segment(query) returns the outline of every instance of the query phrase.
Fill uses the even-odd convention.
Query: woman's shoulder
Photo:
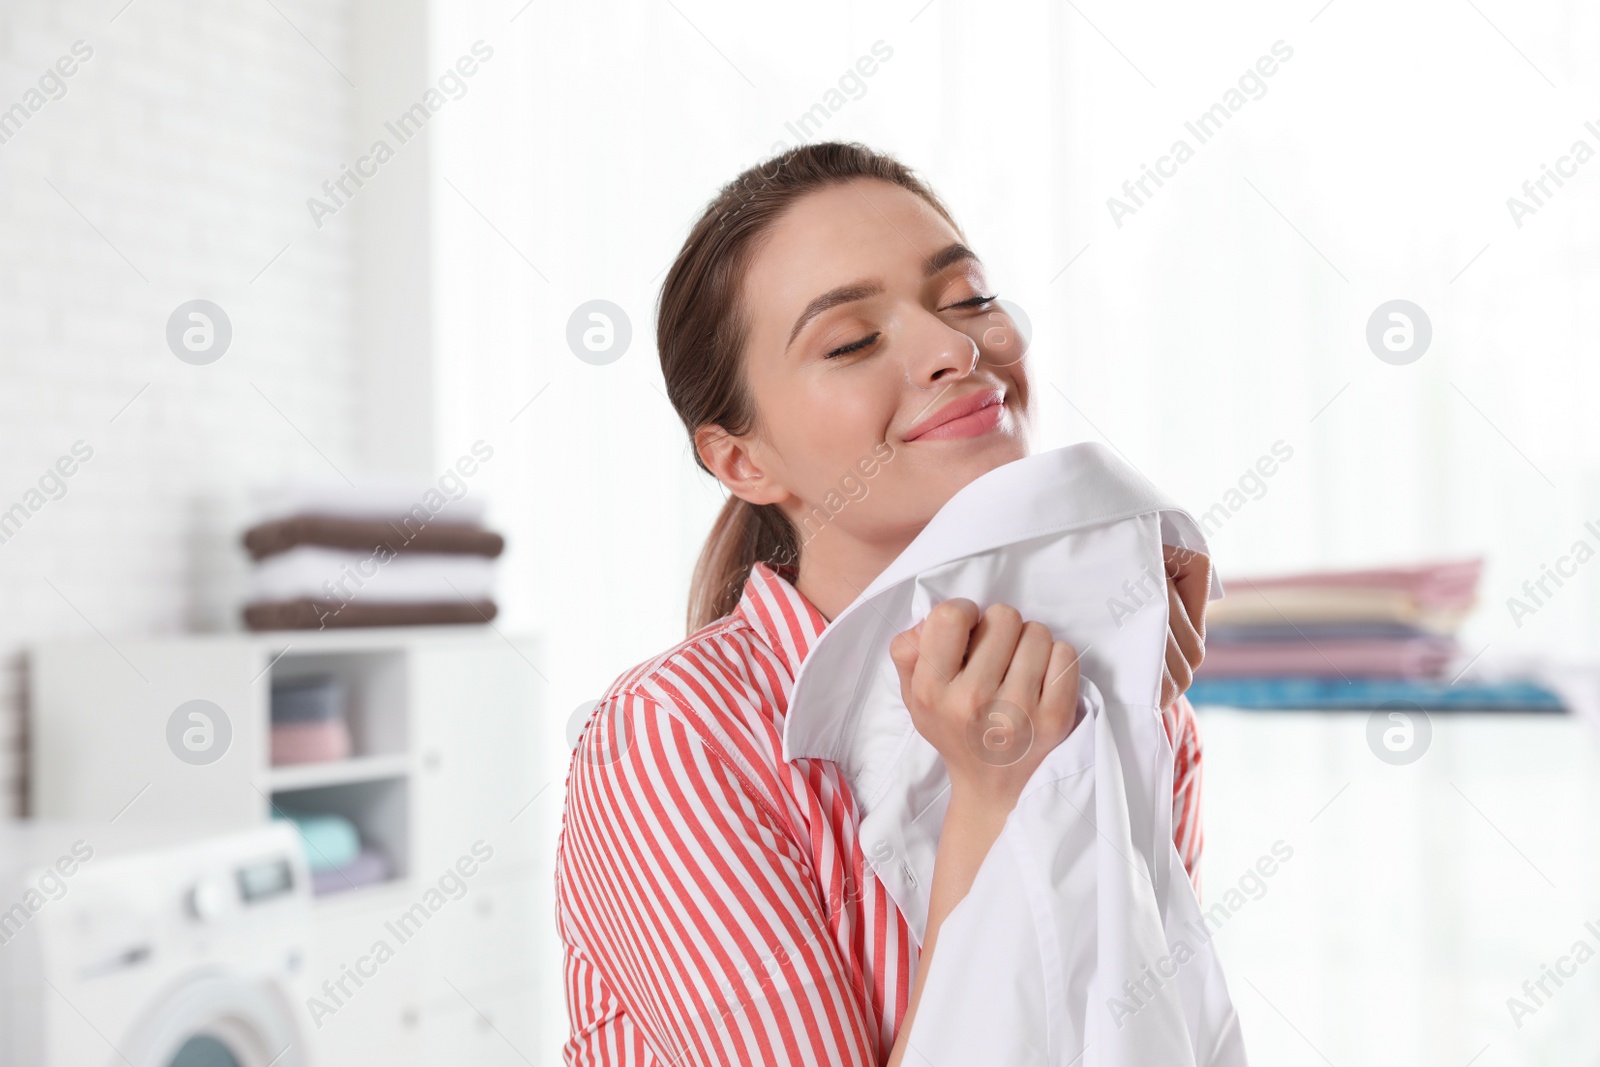
[[[772,655],[757,632],[737,610],[704,626],[677,643],[621,672],[599,698],[576,744],[579,751],[598,746],[607,753],[630,745],[652,722],[680,724],[683,730],[729,763],[752,784],[771,778],[781,743],[781,709],[773,706]],[[751,757],[771,755],[758,765]]]

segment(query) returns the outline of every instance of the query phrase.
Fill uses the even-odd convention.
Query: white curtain
[[[663,394],[653,346],[653,306],[662,277],[695,214],[723,181],[795,136],[797,119],[819,103],[838,108],[807,139],[855,138],[899,154],[947,197],[1002,289],[1032,320],[1043,446],[1104,439],[1196,512],[1246,499],[1217,529],[1218,566],[1235,574],[1485,553],[1490,566],[1468,643],[1581,651],[1596,637],[1596,568],[1580,568],[1518,627],[1504,602],[1585,537],[1599,549],[1598,435],[1585,430],[1598,376],[1600,159],[1582,166],[1518,227],[1505,202],[1583,138],[1600,150],[1600,107],[1591,107],[1600,18],[1578,6],[1373,13],[1345,0],[1293,12],[1260,3],[1230,10],[954,3],[771,9],[705,2],[526,7],[499,3],[451,4],[436,16],[436,67],[483,39],[500,53],[436,126],[441,446],[452,457],[479,435],[505,447],[494,487],[499,522],[513,534],[505,593],[508,620],[535,624],[569,642],[555,687],[573,705],[680,634],[689,571],[722,490],[694,468],[683,431]],[[569,313],[595,297],[623,306],[634,328],[628,353],[607,367],[581,363],[563,342]],[[1416,302],[1433,324],[1430,348],[1411,365],[1382,363],[1365,343],[1368,316],[1393,298]],[[1107,204],[1183,138],[1194,154],[1117,220]],[[1188,128],[1251,74],[1237,106],[1203,144]],[[875,42],[892,57],[830,97]],[[1249,474],[1278,441],[1293,454],[1265,478]]]

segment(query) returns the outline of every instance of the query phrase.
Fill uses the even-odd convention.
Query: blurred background
[[[1186,4],[879,2],[762,8],[711,0],[552,4],[537,0],[11,0],[0,11],[0,809],[8,817],[0,898],[1,1064],[557,1063],[567,1030],[550,891],[571,717],[623,670],[681,638],[690,571],[724,491],[696,468],[655,362],[653,304],[665,271],[703,204],[745,166],[803,141],[860,140],[908,162],[943,196],[1031,336],[1041,448],[1103,440],[1203,521],[1230,601],[1194,694],[1205,742],[1204,900],[1255,1063],[1600,1063],[1600,683],[1600,443],[1590,412],[1600,389],[1600,10],[1573,0]],[[609,342],[572,341],[598,322]]]

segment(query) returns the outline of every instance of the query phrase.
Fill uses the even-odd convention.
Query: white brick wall
[[[273,0],[273,4],[174,0],[94,1],[11,0],[0,8],[0,112],[23,100],[48,68],[82,39],[94,52],[66,82],[67,94],[42,106],[0,149],[0,512],[22,501],[47,468],[81,439],[94,453],[0,550],[0,815],[19,805],[25,695],[22,648],[39,639],[168,631],[233,626],[246,563],[235,544],[252,484],[300,473],[328,474],[330,462],[355,477],[358,378],[351,351],[351,222],[348,214],[313,229],[304,202],[347,159],[353,91],[347,82],[350,11],[347,0]],[[217,302],[233,321],[232,346],[216,364],[194,367],[176,359],[165,345],[165,321],[178,304],[198,296]]]

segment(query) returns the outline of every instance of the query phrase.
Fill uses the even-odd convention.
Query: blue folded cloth
[[[1566,710],[1558,695],[1532,681],[1474,682],[1464,681],[1453,684],[1441,681],[1374,678],[1345,679],[1291,676],[1281,677],[1195,679],[1185,694],[1193,705],[1210,704],[1259,709],[1374,709],[1388,702],[1407,702],[1425,710],[1502,710],[1559,712]]]
[[[279,810],[273,816],[293,822],[302,840],[310,870],[314,873],[333,870],[347,865],[354,861],[361,851],[361,841],[356,827],[349,819],[333,814],[311,814]]]
[[[1206,644],[1256,643],[1278,641],[1309,642],[1314,644],[1319,641],[1391,639],[1439,636],[1424,628],[1396,622],[1365,621],[1367,622],[1323,623],[1220,624],[1208,627],[1205,636]]]
[[[272,685],[270,702],[272,723],[322,721],[342,717],[344,713],[344,688],[333,676],[314,676],[276,681]]]
[[[312,884],[313,894],[318,896],[377,884],[391,878],[392,866],[384,853],[372,848],[364,848],[354,861],[337,869],[313,873]]]

